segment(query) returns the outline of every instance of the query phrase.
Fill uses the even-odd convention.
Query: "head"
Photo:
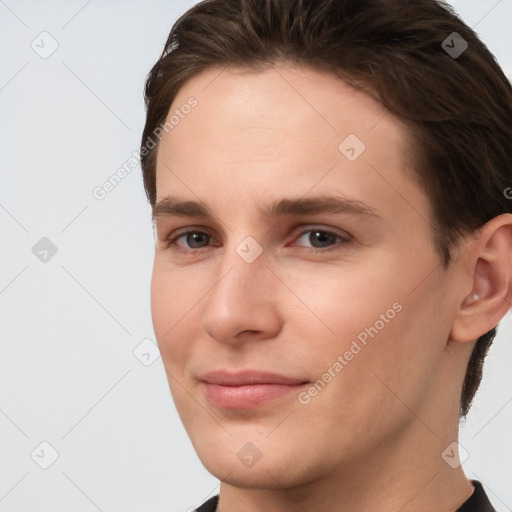
[[[511,298],[504,255],[509,243],[511,202],[506,192],[512,181],[512,88],[490,51],[447,5],[439,1],[361,0],[355,1],[215,0],[199,3],[177,21],[146,83],[147,117],[142,139],[141,156],[145,189],[155,214],[157,237],[152,287],[152,309],[155,331],[177,409],[199,455],[207,467],[222,473],[241,448],[263,454],[271,468],[290,472],[305,456],[311,467],[326,471],[405,433],[418,418],[453,421],[467,414],[481,379],[483,361]],[[294,398],[244,410],[216,406],[207,396],[202,379],[210,370],[248,368],[279,372],[307,383]],[[456,31],[468,45],[458,57],[447,53],[444,41]],[[329,200],[334,195],[344,203],[320,210]],[[286,451],[273,461],[275,445]],[[376,419],[376,410],[387,411]]]

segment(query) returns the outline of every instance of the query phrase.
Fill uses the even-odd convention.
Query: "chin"
[[[291,474],[282,462],[279,464],[273,464],[268,461],[264,462],[263,458],[252,468],[244,467],[237,459],[233,460],[211,460],[207,458],[204,459],[200,457],[206,470],[215,477],[221,481],[236,487],[250,489],[272,489],[277,490],[294,487],[302,483],[299,476]]]
[[[195,450],[201,462],[208,472],[221,481],[233,486],[250,489],[262,488],[279,490],[285,488],[291,488],[314,480],[314,475],[307,475],[313,468],[304,464],[304,454],[302,450],[297,451],[293,446],[286,447],[282,439],[265,439],[265,435],[243,436],[230,437],[223,431],[224,441],[214,435],[212,440],[211,431],[197,432],[191,438]],[[252,438],[253,442],[246,439]]]

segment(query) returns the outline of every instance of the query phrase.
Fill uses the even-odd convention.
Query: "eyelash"
[[[199,230],[188,230],[186,231],[180,232],[175,236],[166,241],[165,248],[180,253],[188,255],[200,252],[209,246],[193,249],[183,249],[176,244],[176,241],[185,236],[192,234],[198,234],[205,235],[211,238],[213,238],[209,233]],[[303,248],[312,253],[324,253],[335,249],[341,245],[345,245],[349,243],[350,239],[335,232],[315,227],[302,231],[297,238],[298,239],[308,233],[317,232],[338,238],[341,242],[337,245],[334,245],[325,249],[309,248]]]

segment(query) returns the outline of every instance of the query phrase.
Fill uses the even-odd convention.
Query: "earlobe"
[[[512,306],[512,289],[511,285],[512,267],[512,214],[503,214],[491,220],[481,229],[477,238],[473,241],[461,264],[474,270],[468,274],[468,285],[465,289],[470,288],[470,292],[463,297],[457,309],[453,323],[450,338],[455,341],[462,342],[474,341],[497,325],[503,317]]]

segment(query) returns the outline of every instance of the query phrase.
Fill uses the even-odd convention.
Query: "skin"
[[[231,68],[207,70],[185,83],[172,104],[171,112],[194,96],[199,104],[160,140],[157,163],[157,202],[171,194],[185,200],[203,201],[213,213],[209,218],[157,215],[155,256],[151,294],[153,325],[177,410],[202,463],[220,482],[220,512],[290,511],[455,511],[474,491],[460,465],[454,469],[440,456],[458,437],[458,410],[461,385],[475,339],[498,323],[508,310],[509,303],[511,214],[494,218],[475,235],[463,239],[453,264],[445,271],[433,246],[429,222],[431,214],[426,196],[411,178],[406,127],[381,104],[330,75],[284,63],[265,71],[249,72]],[[250,410],[224,410],[209,402],[197,377],[210,370],[261,369],[317,382],[366,327],[373,326],[396,302],[402,309],[306,404],[300,403],[295,393]],[[311,197],[336,194],[362,202],[375,210],[379,217],[324,213],[268,218],[259,209],[283,198]],[[355,134],[367,147],[355,161],[349,161],[337,147],[350,134]],[[235,250],[248,235],[256,239],[263,252],[249,264]],[[236,455],[248,441],[257,447],[262,458],[250,468],[244,465]],[[348,243],[334,236],[319,244],[315,229],[348,237]],[[187,230],[206,233],[197,240],[183,235],[169,246],[168,240]]]

